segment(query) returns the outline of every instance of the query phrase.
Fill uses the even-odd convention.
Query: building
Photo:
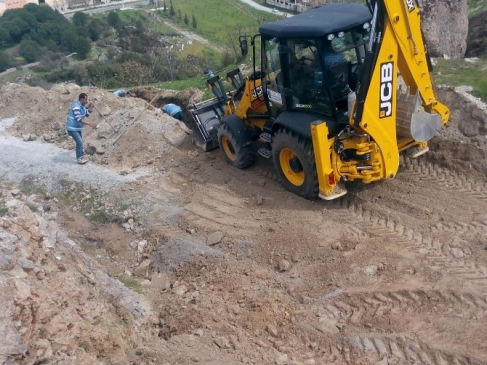
[[[329,2],[326,0],[266,0],[267,4],[275,6],[279,8],[284,9],[300,12],[307,10],[308,8],[323,4]]]
[[[21,8],[27,4],[27,0],[4,0],[5,8],[8,9],[12,9]]]

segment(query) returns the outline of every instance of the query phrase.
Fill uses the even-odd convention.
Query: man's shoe
[[[86,164],[88,162],[88,158],[84,156],[81,157],[77,159],[78,164]]]

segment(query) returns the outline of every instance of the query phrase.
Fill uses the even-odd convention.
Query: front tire
[[[274,163],[277,173],[286,189],[300,196],[310,200],[314,200],[318,198],[319,188],[313,148],[310,140],[306,139],[283,127],[283,129],[279,130],[273,139],[272,146],[272,151]]]
[[[229,127],[225,124],[221,124],[218,129],[218,139],[220,148],[223,152],[225,156],[226,161],[231,165],[240,169],[244,169],[250,167],[255,163],[256,159],[256,153],[255,148],[252,143],[245,146],[238,142],[238,141]]]

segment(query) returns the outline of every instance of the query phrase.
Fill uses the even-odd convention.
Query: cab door
[[[280,48],[281,50],[280,40],[275,37],[262,37],[262,69],[265,73],[265,76],[263,86],[266,97],[267,106],[270,116],[274,118],[278,116],[282,111],[286,110],[286,100],[284,84],[284,74],[281,59]]]

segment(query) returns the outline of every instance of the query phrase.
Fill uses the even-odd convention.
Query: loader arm
[[[415,0],[376,0],[373,5],[373,17],[372,32],[367,49],[364,71],[357,99],[356,112],[350,123],[370,135],[379,147],[381,166],[380,175],[373,178],[393,178],[397,172],[399,164],[399,152],[413,146],[426,147],[426,141],[436,134],[441,126],[447,123],[449,118],[449,109],[438,100],[430,73],[430,64],[421,29],[420,10]],[[400,74],[406,87],[401,96],[398,90],[398,73]],[[398,107],[400,100],[409,106],[409,110],[405,107]]]

